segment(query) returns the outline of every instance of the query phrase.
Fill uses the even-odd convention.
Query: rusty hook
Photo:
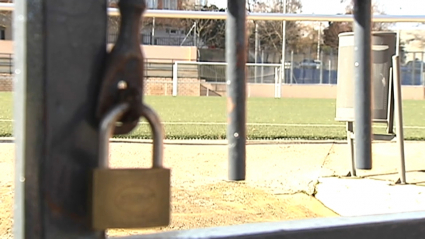
[[[129,104],[129,108],[125,114],[119,119],[118,124],[115,128],[114,134],[126,134],[132,131],[138,125],[139,119],[142,114],[144,79],[144,56],[140,44],[140,22],[143,14],[146,8],[146,4],[145,0],[120,0],[118,4],[121,16],[121,23],[118,38],[110,53],[107,56],[104,75],[101,84],[96,114],[97,117],[100,121],[110,109],[119,104],[124,102]]]

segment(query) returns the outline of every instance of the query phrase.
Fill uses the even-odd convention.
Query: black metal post
[[[228,0],[228,4],[226,26],[226,50],[227,72],[227,83],[228,87],[227,94],[228,99],[227,103],[228,121],[227,135],[229,151],[229,180],[244,180],[246,172],[246,96],[246,0]]]
[[[95,119],[95,108],[106,52],[106,40],[107,8],[105,0],[30,0],[26,1],[15,1],[14,24],[15,64],[14,97],[14,133],[16,144],[14,231],[14,239],[31,238],[41,239],[56,238],[75,238],[98,239],[106,237],[104,231],[93,231],[90,224],[91,220],[89,201],[89,188],[92,169],[98,165],[98,123]]]
[[[356,165],[358,169],[372,169],[372,150],[371,146],[372,136],[372,122],[371,118],[372,114],[371,106],[372,92],[372,84],[371,77],[372,73],[371,36],[371,0],[354,0],[354,35],[355,79],[355,102],[354,106],[355,112],[355,151]]]

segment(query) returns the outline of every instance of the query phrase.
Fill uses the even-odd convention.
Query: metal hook
[[[121,13],[121,24],[118,39],[113,48],[107,57],[104,75],[101,84],[96,114],[99,120],[103,119],[109,110],[117,104],[122,103],[129,103],[129,109],[118,119],[122,124],[114,128],[114,134],[127,134],[137,127],[141,113],[143,101],[144,75],[144,57],[140,45],[140,20],[146,8],[146,2],[143,0],[121,0],[118,5]]]

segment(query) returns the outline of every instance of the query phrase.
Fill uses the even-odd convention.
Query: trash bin
[[[395,32],[372,32],[372,86],[372,119],[376,122],[383,122],[388,120],[388,108],[390,77],[390,70],[392,66],[392,57],[396,52],[396,38],[397,36]],[[339,34],[338,68],[337,79],[336,121],[350,122],[354,121],[354,49],[354,32],[348,32]]]

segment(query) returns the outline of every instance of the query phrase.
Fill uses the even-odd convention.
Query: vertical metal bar
[[[353,122],[347,122],[346,125],[347,137],[347,141],[349,148],[350,152],[351,166],[351,172],[350,172],[352,177],[356,177],[357,176],[355,164],[355,158],[354,145],[353,132]]]
[[[329,60],[328,61],[328,84],[331,84],[331,79],[332,63],[332,55],[331,55]]]
[[[277,98],[278,98],[278,84],[280,75],[279,71],[280,72],[278,67],[275,68],[274,81],[274,87],[275,93],[274,97]]]
[[[411,73],[412,71],[411,78],[411,85],[415,85],[416,68],[416,52],[413,52],[413,58],[411,70],[412,70]]]
[[[281,87],[282,82],[285,83],[285,76],[286,78],[285,72],[286,46],[286,21],[283,21],[282,24],[282,57],[281,61],[282,69],[282,73],[279,84]],[[287,13],[286,12],[286,8],[287,0],[282,0],[283,14]]]
[[[257,65],[258,61],[258,23],[255,23],[255,51],[254,49],[255,55],[255,61],[254,61]],[[258,83],[257,80],[258,75],[257,70],[257,66],[255,66],[254,71],[254,83]]]
[[[397,30],[396,48],[396,55],[400,55],[400,45],[401,31],[399,27]]]
[[[178,92],[178,62],[175,62],[173,65],[172,70],[173,68],[173,81],[172,94],[173,96],[177,96]]]
[[[246,170],[246,0],[227,0],[227,7],[228,5],[226,24],[226,50],[227,72],[228,96],[227,106],[228,116],[228,123],[227,136],[228,140],[229,180],[245,180]]]
[[[319,75],[320,79],[320,84],[323,84],[323,52],[318,53],[320,54],[320,77]]]
[[[318,60],[320,59],[321,39],[321,34],[322,22],[319,22],[318,38],[317,50],[316,59]]]
[[[9,61],[8,66],[9,64],[9,74],[12,74],[13,67],[13,63],[12,58],[13,57],[12,54],[8,54],[9,58],[8,56]]]
[[[406,175],[405,162],[404,139],[403,121],[402,104],[401,82],[400,79],[400,61],[397,55],[392,57],[393,63],[393,72],[394,70],[393,79],[394,87],[395,105],[396,129],[397,141],[399,149],[400,163],[399,175],[400,175],[400,184],[406,184]]]
[[[198,47],[197,40],[197,22],[195,22],[194,25],[194,31],[193,35],[194,33],[193,37],[194,45],[196,47]]]
[[[290,68],[290,84],[293,84],[294,77],[293,74],[293,69],[294,65],[293,67],[294,61],[294,51],[291,51],[291,61],[290,65],[291,63]]]
[[[15,182],[13,224],[14,238],[19,239],[24,239],[26,235],[31,235],[35,238],[42,238],[41,225],[42,218],[41,209],[41,203],[39,179],[40,166],[38,162],[43,156],[42,149],[42,140],[38,141],[38,136],[43,136],[43,115],[39,105],[43,105],[43,90],[41,74],[42,67],[41,63],[43,56],[40,46],[42,45],[42,39],[33,39],[34,41],[27,40],[27,35],[37,32],[41,34],[43,18],[41,4],[34,4],[30,9],[33,18],[28,18],[28,3],[25,1],[17,1],[15,4],[15,9],[13,16],[14,61],[14,104],[13,108],[14,112],[15,162]],[[36,56],[41,62],[33,61],[34,65],[27,69],[27,61]],[[27,74],[32,74],[31,78],[27,80]],[[25,182],[34,182],[30,185]],[[36,46],[36,48],[31,49],[31,46]],[[35,148],[37,142],[40,144]],[[31,204],[26,202],[31,200]],[[30,174],[28,168],[31,168]],[[33,100],[26,100],[29,98]]]
[[[94,112],[102,69],[106,52],[106,26],[107,18],[106,1],[102,0],[87,1],[83,0],[70,1],[64,0],[33,0],[31,1],[17,1],[14,22],[15,51],[16,55],[14,107],[16,147],[16,180],[14,234],[16,239],[29,238],[104,238],[104,231],[93,231],[90,226],[91,218],[89,204],[90,171],[98,165],[98,126]]]
[[[156,19],[154,16],[152,24],[151,39],[150,45],[156,45],[154,44],[155,40],[155,31]],[[143,40],[142,41],[143,43]]]
[[[261,71],[261,83],[264,83],[264,50],[262,50],[261,53],[261,64],[262,62]]]
[[[388,104],[387,125],[387,133],[390,134],[394,134],[394,103],[395,105],[394,98],[394,72],[393,67],[390,68],[389,81],[389,85]]]
[[[355,78],[355,102],[354,106],[355,112],[355,151],[356,165],[358,169],[372,169],[372,150],[371,146],[372,130],[371,112],[372,84],[371,77],[372,73],[371,44],[371,0],[354,0],[354,46],[355,68],[354,72]]]
[[[421,64],[420,68],[421,68],[420,72],[421,74],[420,76],[421,82],[420,82],[423,86],[424,82],[424,52],[422,52],[421,55]]]

